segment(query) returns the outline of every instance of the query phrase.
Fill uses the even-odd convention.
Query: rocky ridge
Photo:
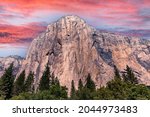
[[[83,20],[76,16],[65,16],[55,22],[48,25],[47,30],[43,33],[33,40],[29,49],[25,60],[23,60],[22,65],[19,71],[19,75],[24,69],[28,75],[31,70],[35,73],[35,79],[34,83],[37,88],[39,83],[39,82],[46,65],[48,63],[50,67],[52,72],[59,78],[61,84],[66,86],[70,88],[72,79],[75,81],[75,85],[77,88],[78,80],[81,79],[85,83],[85,78],[89,72],[98,87],[103,86],[109,81],[113,78],[113,65],[116,65],[121,73],[125,68],[128,64],[135,72],[138,77],[140,82],[145,84],[150,85],[150,41],[145,41],[135,37],[130,37],[109,33],[105,32],[101,32],[90,26]]]

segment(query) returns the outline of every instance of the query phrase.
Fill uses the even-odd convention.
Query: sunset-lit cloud
[[[0,15],[1,13],[0,19],[6,19],[6,21],[13,23],[16,19],[18,20],[18,24],[23,23],[25,19],[30,20],[34,19],[35,20],[41,19],[45,20],[44,16],[47,14],[48,15],[51,13],[59,12],[61,14],[75,14],[81,16],[85,18],[89,18],[92,20],[96,20],[98,26],[96,27],[101,27],[101,24],[105,23],[105,25],[113,25],[125,27],[134,28],[142,28],[140,27],[141,25],[143,29],[145,28],[149,28],[149,26],[147,26],[147,22],[149,22],[149,15],[148,11],[150,11],[150,4],[149,0],[70,0],[20,0],[0,0],[0,8],[1,10]]]
[[[116,31],[118,32],[123,31],[126,33],[139,36],[143,38],[149,38],[150,22],[150,4],[149,0],[0,0],[0,44],[14,43],[18,44],[22,43],[28,43],[40,33],[45,30],[46,26],[45,24],[48,24],[52,22],[65,15],[75,14],[79,16],[98,29]]]
[[[39,23],[34,22],[36,23],[31,23],[27,25],[19,26],[10,25],[2,24],[0,26],[0,41],[1,45],[3,42],[3,44],[18,43],[22,43],[24,45],[25,42],[31,42],[33,38],[34,38],[40,33],[44,30],[45,30],[46,26],[44,26]]]

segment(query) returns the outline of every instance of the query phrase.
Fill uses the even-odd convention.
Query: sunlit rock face
[[[19,74],[25,69],[27,75],[32,70],[35,74],[35,79],[34,83],[37,88],[43,72],[47,63],[50,67],[52,72],[59,78],[61,85],[67,86],[70,90],[71,85],[71,81],[74,80],[75,82],[75,86],[77,87],[79,78],[85,83],[86,76],[90,73],[97,86],[98,87],[107,85],[105,84],[112,79],[114,74],[113,67],[115,64],[120,71],[124,71],[127,65],[131,67],[135,72],[140,79],[139,80],[141,83],[150,84],[150,45],[149,41],[145,41],[134,37],[129,37],[105,32],[101,32],[90,26],[83,20],[76,16],[66,16],[51,24],[47,27],[46,31],[33,40],[27,54],[26,58],[23,62]]]
[[[10,65],[12,62],[14,67],[14,69],[13,67],[14,75],[16,75],[18,71],[21,66],[21,65],[23,58],[22,58],[18,56],[9,56],[7,57],[0,57],[0,78],[2,76],[6,68],[7,69]]]

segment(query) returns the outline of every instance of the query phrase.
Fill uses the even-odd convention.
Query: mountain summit
[[[113,66],[116,65],[120,72],[124,71],[127,65],[131,67],[135,72],[138,77],[140,82],[150,85],[150,43],[135,37],[131,37],[123,36],[115,34],[101,32],[90,26],[83,20],[76,16],[66,16],[51,24],[47,27],[46,31],[33,40],[27,54],[26,58],[23,62],[19,73],[21,73],[24,69],[28,75],[31,70],[35,73],[35,79],[34,83],[37,88],[39,83],[39,82],[46,65],[49,65],[52,72],[59,78],[61,85],[65,85],[70,89],[71,85],[71,81],[74,80],[76,88],[78,86],[78,82],[80,78],[84,82],[87,75],[90,73],[92,78],[98,87],[103,86],[109,81],[113,78],[113,72],[114,74]]]

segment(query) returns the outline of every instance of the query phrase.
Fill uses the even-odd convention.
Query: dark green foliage
[[[86,80],[86,82],[85,87],[91,91],[94,91],[96,88],[94,81],[91,79],[91,75],[89,73]]]
[[[26,92],[22,93],[21,93],[17,96],[12,97],[11,100],[34,100],[34,96],[36,95]]]
[[[40,91],[49,90],[50,84],[50,69],[48,65],[48,63],[44,72],[40,81],[39,88]]]
[[[134,74],[132,69],[128,66],[127,66],[125,71],[126,73],[127,74],[123,74],[123,77],[124,81],[129,82],[133,84],[138,84],[138,81]]]
[[[78,90],[82,90],[83,86],[82,80],[80,78],[78,85]]]
[[[49,89],[52,96],[56,98],[54,99],[67,99],[68,98],[67,95],[67,88],[63,86],[60,86],[60,84],[58,78],[53,75],[55,74],[52,74],[52,82],[50,86],[50,89]]]
[[[58,85],[56,86],[60,87],[60,83],[57,77],[54,77],[54,83],[51,85]]]
[[[114,75],[115,73],[114,79],[121,79],[121,77],[118,69],[115,65],[114,67]]]
[[[50,89],[51,96],[52,94],[55,98],[56,99],[67,99],[67,88],[62,86],[53,85]]]
[[[24,83],[25,79],[25,70],[23,71],[22,72],[16,80],[14,86],[14,95],[19,95],[21,93],[25,92],[25,87]]]
[[[68,99],[67,87],[60,86],[60,84],[58,78],[54,76],[54,74],[51,75],[50,72],[49,68],[47,65],[46,68],[43,74],[42,79],[44,79],[40,81],[40,85],[39,87],[40,91],[35,94],[34,93],[32,90],[32,86],[34,77],[34,75],[31,71],[25,82],[25,71],[22,72],[16,80],[15,84],[14,85],[14,95],[17,95],[12,98],[13,99]],[[90,73],[87,78],[86,86],[83,86],[81,79],[79,82],[79,89],[80,89],[78,93],[76,92],[74,84],[74,81],[72,81],[72,94],[71,99],[93,99],[93,93],[92,93],[95,89],[95,85],[91,78]],[[78,94],[82,94],[78,96],[80,97],[75,96]]]
[[[67,99],[67,88],[65,87],[59,86],[61,87],[59,87],[55,85],[53,85],[50,89],[50,90],[41,91],[34,95],[34,99],[39,100],[54,100]]]
[[[107,88],[103,87],[99,89],[98,89],[95,94],[94,97],[95,100],[110,100],[114,99],[114,97],[112,93],[114,93]]]
[[[67,90],[67,88],[63,86],[60,86],[60,84],[58,78],[54,76],[53,83],[50,85],[49,90],[38,91],[37,93],[29,93],[31,92],[19,93],[21,94],[12,98],[14,100],[18,99],[16,100],[24,100],[22,99],[29,100],[54,100],[58,99],[56,100],[64,99],[68,99]]]
[[[97,90],[95,94],[94,99],[107,100],[138,100],[136,99],[140,100],[143,99],[147,100],[145,99],[150,99],[150,90],[144,85],[137,85],[125,82],[123,80],[117,81],[119,80],[115,80],[108,82],[108,83],[107,87],[104,87]]]
[[[55,85],[55,78],[54,73],[52,73],[51,78],[51,85]]]
[[[82,81],[80,78],[78,85],[78,89],[76,90],[75,88],[74,81],[71,82],[71,88],[70,97],[69,99],[90,100],[96,99],[97,100],[123,100],[150,99],[150,87],[144,85],[138,84],[138,81],[134,74],[133,70],[129,67],[128,66],[122,76],[119,73],[119,71],[115,65],[114,68],[114,79],[108,82],[106,86],[107,87],[102,87],[96,90],[96,86],[89,73],[86,79],[85,85],[83,85]],[[22,72],[18,78],[17,78],[15,83],[14,83],[14,79],[12,72],[13,64],[11,64],[9,68],[5,70],[5,72],[0,80],[0,99],[4,99],[23,100],[55,100],[68,99],[68,95],[67,88],[63,86],[60,85],[58,78],[54,76],[54,73],[51,74],[48,65],[47,65],[40,82],[39,89],[40,90],[35,93],[33,90],[33,85],[34,75],[31,71],[25,82],[25,71]],[[15,95],[13,98],[12,95],[12,91],[13,89]],[[13,88],[13,82],[14,86]]]
[[[76,92],[76,99],[80,99],[81,100],[88,97],[90,96],[86,96],[85,91],[85,87],[84,87],[81,79],[80,78],[78,85],[78,90]]]
[[[53,100],[57,98],[53,95],[52,96],[50,90],[43,90],[45,91],[40,91],[36,94],[34,95],[33,99],[36,100]]]
[[[147,86],[148,89],[150,89],[150,86]]]
[[[48,90],[40,91],[34,94],[28,93],[27,92],[23,93],[19,94],[21,95],[15,96],[12,98],[10,99],[15,100],[59,100],[63,99],[61,100],[67,99],[67,89],[66,87],[62,87],[62,86],[58,88],[56,85],[54,85],[49,89],[51,90]]]
[[[79,80],[78,86],[78,90],[76,92],[76,99],[83,100],[87,100],[94,99],[94,95],[96,90],[96,87],[94,82],[91,78],[91,76],[89,73],[86,79],[86,83],[84,87],[83,84],[81,80]]]
[[[34,78],[34,73],[30,72],[24,84],[25,88],[25,92],[30,92],[31,94],[34,90],[33,86]]]
[[[74,80],[72,80],[71,85],[71,96],[70,94],[71,98],[72,99],[76,99],[76,92],[74,84]]]
[[[128,95],[129,91],[129,90],[131,86],[131,85],[127,83],[122,81],[123,80],[115,79],[107,83],[107,87],[106,88],[110,91],[112,92],[114,99],[123,99],[121,100],[126,99],[127,99],[129,94]]]
[[[143,100],[150,99],[150,90],[144,85],[135,85],[131,87],[130,90],[128,98],[130,100]]]
[[[57,77],[55,77],[54,73],[52,73],[51,78],[49,79],[51,79],[50,83],[50,87],[54,85],[58,85],[56,86],[60,87],[60,83]]]
[[[76,91],[76,95],[77,97],[76,98],[81,100],[85,98],[86,97],[84,93],[86,92],[84,92],[85,88],[84,90],[85,86],[84,88],[81,78],[78,83],[78,90]]]
[[[0,90],[1,96],[5,99],[10,99],[11,98],[13,94],[12,95],[13,87],[14,78],[13,73],[13,62],[5,71],[2,77],[1,78],[1,83]]]
[[[78,97],[77,99],[82,100],[88,100],[93,99],[92,93],[93,94],[88,88],[84,87],[82,90],[77,93]]]
[[[132,70],[132,69],[127,66],[126,71],[123,75],[123,81],[122,78],[117,78],[118,74],[115,69],[115,76],[113,80],[107,83],[107,86],[105,88],[101,88],[97,90],[96,95],[94,99],[112,99],[125,100],[129,99],[127,100],[138,99],[150,99],[150,92],[149,88],[144,85],[137,85],[137,79],[134,74]]]

